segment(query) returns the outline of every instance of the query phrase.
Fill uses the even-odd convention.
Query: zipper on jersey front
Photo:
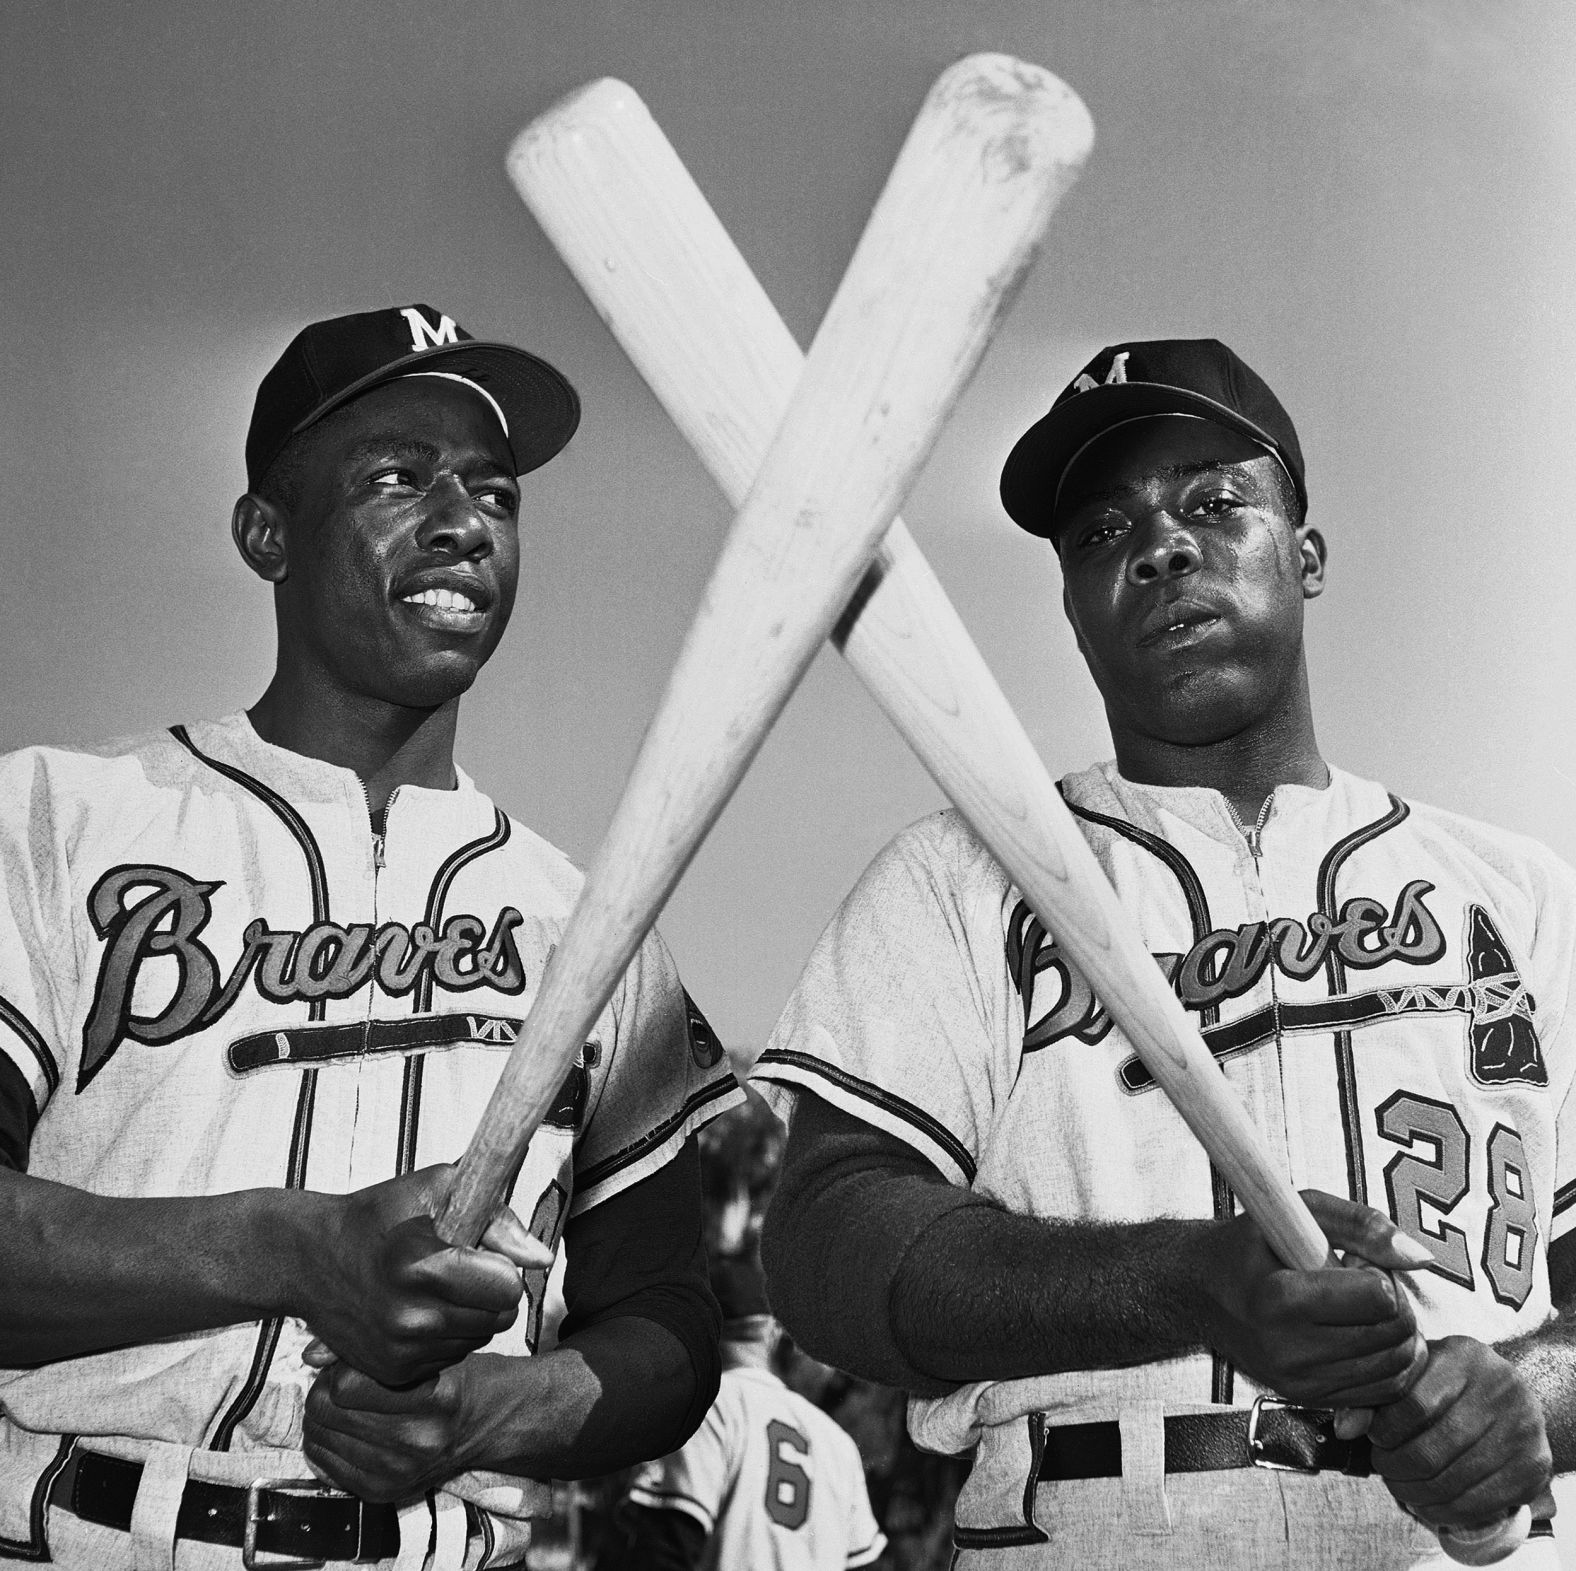
[[[1262,833],[1273,804],[1273,791],[1264,801],[1255,822],[1251,828],[1245,827],[1235,809],[1228,801],[1233,817],[1246,840],[1255,865],[1255,870],[1259,877],[1261,897],[1263,893],[1261,868]]]
[[[1274,796],[1273,790],[1265,799],[1253,825],[1246,826],[1228,797],[1227,805],[1233,820],[1246,842],[1254,865],[1256,885],[1259,893],[1261,918],[1265,925],[1265,941],[1271,942],[1270,925],[1273,920],[1263,880],[1262,861],[1262,834],[1273,806]],[[1277,972],[1272,955],[1264,969],[1271,991],[1271,1008],[1278,1075],[1281,1081],[1281,1118],[1286,1121],[1283,1041]]]

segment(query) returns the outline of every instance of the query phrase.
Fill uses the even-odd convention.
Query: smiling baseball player
[[[517,478],[553,458],[575,430],[579,402],[558,371],[518,348],[474,340],[442,312],[416,305],[320,321],[299,334],[261,383],[246,446],[249,490],[235,506],[233,535],[245,563],[272,588],[279,641],[274,679],[249,712],[91,749],[31,748],[0,762],[0,1239],[0,1557],[115,1568],[375,1563],[417,1567],[517,1563],[551,1477],[602,1471],[671,1449],[695,1429],[717,1389],[716,1308],[707,1288],[694,1129],[739,1098],[719,1046],[687,999],[659,938],[646,943],[564,1083],[486,1240],[504,1253],[444,1247],[429,1217],[519,1030],[580,880],[563,856],[491,803],[452,760],[458,705],[510,620],[528,506]],[[546,1273],[562,1244],[568,1313],[553,1349],[538,1347]]]
[[[1534,842],[1410,802],[1327,764],[1317,746],[1303,644],[1304,606],[1324,588],[1326,543],[1307,520],[1303,458],[1291,420],[1262,380],[1217,341],[1120,344],[1097,355],[1011,453],[1001,494],[1020,525],[1055,542],[1067,615],[1105,704],[1117,759],[1063,780],[1063,795],[1161,967],[1334,1245],[1385,1270],[1284,1270],[1067,957],[955,813],[922,820],[882,851],[824,933],[756,1071],[791,1124],[784,1174],[763,1239],[773,1303],[795,1337],[817,1356],[916,1392],[910,1423],[921,1444],[976,1454],[955,1531],[961,1567],[1397,1567],[1437,1561],[1439,1546],[1421,1523],[1475,1525],[1529,1501],[1546,1510],[1551,1462],[1576,1467],[1576,1368],[1565,1310],[1575,1302],[1572,980],[1576,967],[1576,874]],[[1514,1563],[1553,1565],[1546,1520]],[[1369,1439],[1329,1409],[1377,1406]]]

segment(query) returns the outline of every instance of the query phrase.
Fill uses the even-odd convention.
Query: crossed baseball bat
[[[738,512],[654,719],[511,1056],[460,1165],[436,1226],[448,1241],[475,1243],[496,1211],[559,1084],[651,925],[822,642],[830,636],[940,785],[1071,957],[1287,1265],[1314,1270],[1331,1262],[1325,1237],[1271,1155],[1114,893],[1033,746],[897,511],[1033,258],[1051,214],[1092,148],[1093,126],[1078,96],[1047,71],[1001,55],[975,55],[948,68],[926,98],[806,359],[658,125],[632,89],[609,78],[570,95],[527,126],[512,147],[508,168],[519,193],[637,368]],[[1464,1564],[1491,1564],[1527,1536],[1527,1507],[1496,1524],[1441,1533],[1444,1549]]]

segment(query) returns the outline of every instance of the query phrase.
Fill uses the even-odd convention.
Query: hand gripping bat
[[[895,520],[833,637],[874,696],[1073,959],[1286,1263],[1307,1270],[1329,1263],[1327,1240],[1283,1174],[1124,912],[1014,713],[904,525]],[[509,156],[510,175],[521,195],[598,311],[730,501],[736,504],[748,494],[799,383],[805,358],[716,216],[634,91],[620,82],[603,79],[565,98],[520,133]],[[1463,1564],[1487,1564],[1508,1554],[1525,1536],[1531,1513],[1441,1537],[1445,1549]]]

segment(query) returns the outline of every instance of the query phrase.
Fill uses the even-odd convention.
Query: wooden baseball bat
[[[617,808],[502,1076],[459,1168],[437,1225],[444,1238],[473,1243],[494,1214],[538,1121],[665,900],[850,596],[1033,256],[1045,226],[1092,144],[1092,122],[1079,99],[1049,72],[1001,55],[977,55],[949,67],[929,92],[887,181],[730,532]]]
[[[873,695],[1073,959],[1285,1262],[1308,1270],[1330,1263],[1326,1238],[1279,1167],[1121,906],[1028,737],[908,531],[895,520],[833,637]],[[744,259],[637,94],[623,83],[605,78],[571,95],[526,128],[512,147],[508,169],[520,194],[626,352],[731,502],[747,494],[797,385],[805,359]],[[1488,1563],[1465,1535],[1449,1535],[1444,1547],[1464,1563]],[[1490,1559],[1502,1558],[1525,1534],[1493,1524]]]

